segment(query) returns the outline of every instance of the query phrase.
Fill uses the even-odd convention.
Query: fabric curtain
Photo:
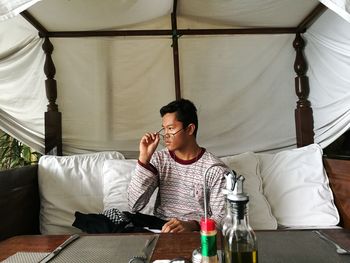
[[[296,147],[294,116],[297,98],[294,89],[294,68],[295,52],[292,45],[295,35],[280,35],[188,36],[179,37],[180,76],[182,97],[192,99],[197,106],[199,117],[198,142],[219,157],[248,151],[263,152]],[[51,38],[54,47],[53,58],[56,68],[56,74],[59,110],[62,114],[63,142],[64,155],[92,151],[116,150],[132,154],[137,153],[139,140],[145,132],[159,130],[161,123],[159,108],[175,98],[172,41],[170,36],[158,37]],[[19,16],[0,23],[1,38],[0,47],[0,128],[39,151],[44,153],[44,113],[48,104],[45,92],[45,75],[43,71],[45,56],[41,46],[43,42],[30,24]],[[349,118],[350,35],[349,24],[331,11],[327,11],[304,35],[307,43],[305,53],[309,64],[310,100],[314,111],[315,141],[325,147],[349,128]],[[179,24],[199,27],[216,26],[219,21],[197,19],[197,11],[190,4],[197,1],[182,2],[180,8],[187,16],[179,16]],[[168,16],[152,21],[143,28],[170,28],[170,20]],[[273,1],[276,8],[277,2]]]
[[[348,22],[350,22],[350,1],[348,0],[320,0],[321,4],[322,3],[330,9],[346,20]]]
[[[327,11],[323,16],[319,18],[316,22],[304,35],[307,42],[305,52],[309,65],[308,74],[310,82],[310,94],[309,99],[312,105],[314,116],[315,142],[320,143],[323,148],[327,146],[339,137],[343,133],[350,128],[350,36],[350,24],[331,11]]]
[[[7,36],[2,38],[0,48],[0,128],[14,137],[42,153],[44,152],[44,114],[47,102],[45,91],[45,76],[43,72],[44,62],[45,57],[42,48],[43,39],[38,38],[36,31],[21,17],[18,17],[0,22],[1,36]]]
[[[40,0],[0,0],[0,21],[2,21],[13,17],[18,15],[21,12],[32,6]]]

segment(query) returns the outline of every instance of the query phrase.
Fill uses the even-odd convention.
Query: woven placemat
[[[113,263],[126,263],[135,256],[145,256],[151,257],[159,235],[138,235],[104,236],[82,236],[64,249],[49,262],[56,263],[97,263],[101,262],[106,263],[110,262]],[[24,252],[19,252],[3,261],[1,263],[36,263],[45,257],[48,253]],[[146,256],[145,254],[143,250],[150,240],[154,240],[148,248],[148,252]]]
[[[67,247],[63,251],[50,261],[54,263],[83,263],[114,262],[127,262],[134,256],[144,256],[143,249],[147,243],[155,235],[127,235],[123,236],[83,236]],[[155,246],[156,242],[151,245]]]
[[[5,263],[36,263],[38,262],[45,257],[45,256],[50,253],[43,252],[45,253],[33,252],[17,252],[17,253],[11,256],[3,261],[0,262]]]

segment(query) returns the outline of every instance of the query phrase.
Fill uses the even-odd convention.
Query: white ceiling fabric
[[[260,27],[296,27],[302,20],[318,3],[318,1],[314,1],[296,0],[292,1],[280,0],[273,0],[263,1],[259,0],[251,1],[232,0],[228,1],[222,0],[187,0],[183,1],[179,1],[178,15],[183,16],[191,17],[197,20],[210,21],[215,23],[232,27],[256,27],[257,25]]]
[[[330,9],[332,10],[347,21],[348,22],[350,22],[350,1],[348,0],[320,0],[321,4],[322,3]]]
[[[197,106],[200,120],[198,139],[201,145],[220,156],[250,151],[269,151],[296,146],[294,111],[297,99],[294,89],[294,65],[295,53],[292,44],[295,36],[291,34],[279,35],[181,36],[179,42],[181,96],[193,100]],[[147,131],[156,131],[162,126],[158,108],[175,99],[171,36],[153,37],[51,38],[54,47],[53,58],[56,68],[56,74],[59,110],[62,114],[64,154],[102,150],[137,151],[140,137]],[[0,127],[43,153],[44,122],[47,100],[45,95],[42,42],[37,33],[21,16],[0,22],[0,93],[5,95],[0,96]],[[338,18],[332,11],[327,11],[315,25],[304,35],[308,43],[305,52],[309,62],[310,100],[314,109],[316,139],[324,148],[349,127],[349,94],[346,89],[349,85],[350,45],[349,24]],[[171,29],[170,17],[173,1],[167,0],[100,1],[66,0],[43,0],[30,7],[29,12],[51,31],[79,30],[134,29]],[[294,27],[320,2],[313,0],[304,1],[286,0],[247,1],[231,0],[187,0],[179,1],[178,14],[179,28],[204,28],[247,27],[255,25]],[[64,10],[69,13],[57,15]],[[84,13],[79,11],[85,5]],[[50,12],[43,12],[50,6]]]
[[[21,12],[27,9],[36,3],[41,0],[0,0],[0,21],[2,21],[13,17],[18,15]]]

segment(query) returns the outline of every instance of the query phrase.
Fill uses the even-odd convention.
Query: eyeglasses
[[[160,129],[157,133],[158,134],[162,137],[163,140],[167,138],[170,139],[168,138],[172,139],[174,138],[176,134],[185,129],[186,128],[181,128],[181,129],[173,133],[165,133],[165,128]]]

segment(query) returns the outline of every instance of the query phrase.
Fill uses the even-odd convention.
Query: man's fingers
[[[170,229],[170,233],[177,233],[184,232],[184,230],[183,226],[180,224],[178,225],[171,230]]]
[[[162,232],[166,233],[171,232],[171,230],[175,228],[179,223],[180,222],[176,219],[171,219],[166,223],[164,224],[162,228]]]

